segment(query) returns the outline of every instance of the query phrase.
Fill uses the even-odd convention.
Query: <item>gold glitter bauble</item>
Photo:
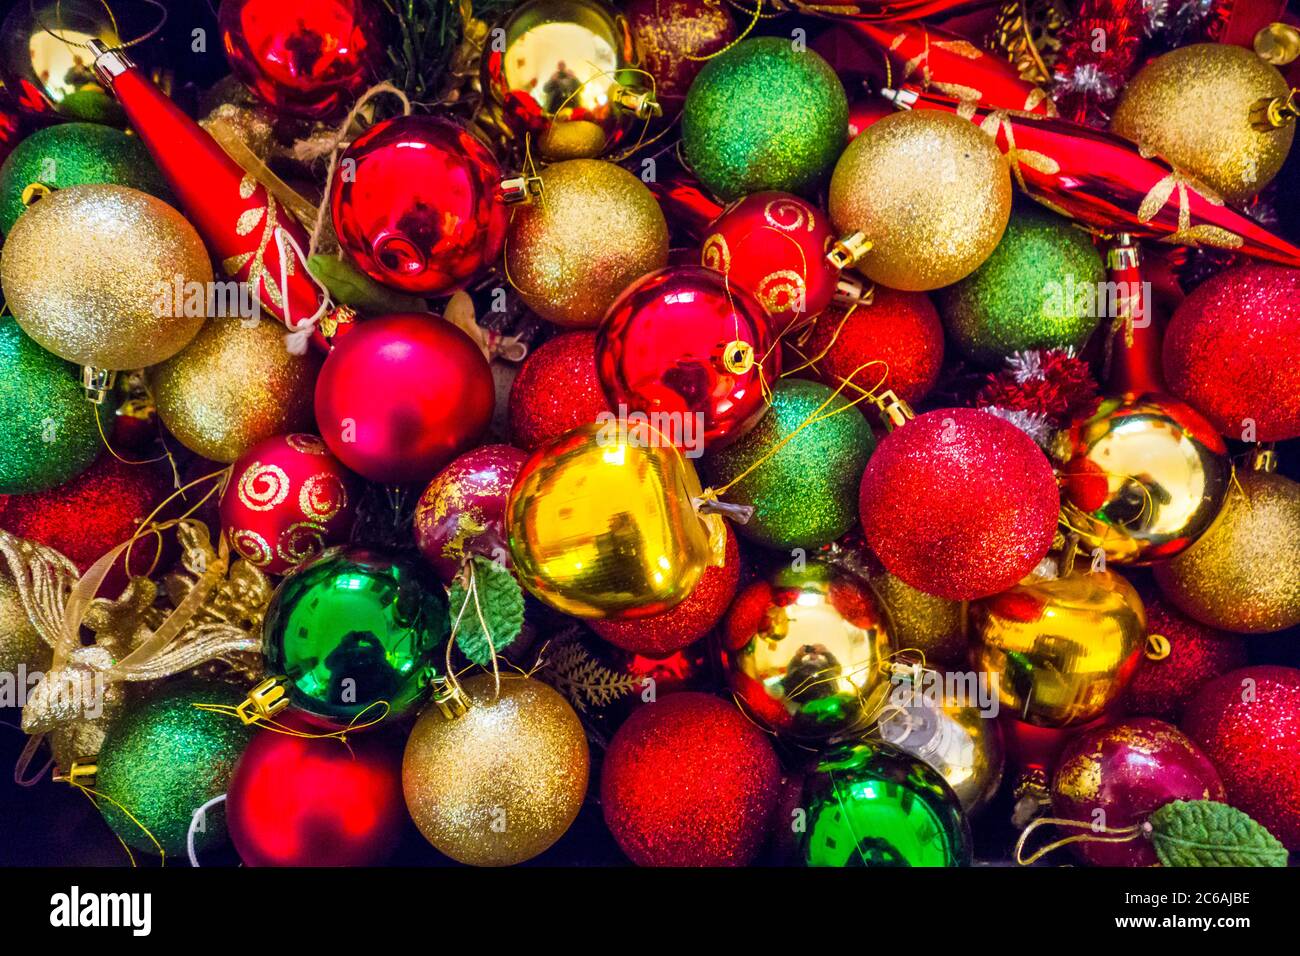
[[[1159,154],[1182,172],[1192,175],[1229,200],[1244,200],[1256,194],[1275,177],[1288,155],[1294,135],[1294,124],[1263,131],[1253,128],[1251,111],[1259,101],[1288,96],[1289,88],[1281,73],[1249,49],[1222,43],[1202,43],[1182,47],[1151,60],[1126,86],[1112,118],[1111,129],[1152,153]]]
[[[973,123],[950,114],[927,110],[899,112],[877,121],[850,143],[835,167],[830,186],[827,209],[842,237],[860,233],[873,245],[855,265],[872,280],[899,290],[926,291],[952,284],[972,272],[984,262],[1000,241],[1010,216],[1012,191],[1009,167],[991,138]]]
[[[927,594],[912,587],[890,573],[883,571],[870,577],[870,585],[886,617],[894,647],[899,651],[918,650],[924,653],[926,666],[946,663],[963,663],[966,659],[969,645],[967,633],[967,603]]]
[[[31,622],[24,608],[16,586],[7,574],[0,574],[0,674],[14,675],[16,680],[20,665],[29,673],[46,671],[51,664],[52,652]]]
[[[178,353],[202,327],[206,313],[191,315],[185,306],[192,289],[202,289],[204,304],[213,276],[209,255],[195,229],[169,204],[134,189],[112,185],[82,185],[59,190],[45,196],[24,212],[7,237],[0,258],[0,278],[9,308],[26,333],[46,349],[76,364],[114,370],[134,369],[158,363]],[[173,295],[178,287],[185,295]]]
[[[406,746],[402,775],[406,804],[417,827],[436,849],[459,862],[480,866],[514,865],[543,853],[567,831],[579,812],[588,786],[589,752],[583,729],[573,709],[558,692],[536,680],[503,673],[498,697],[492,674],[480,674],[462,683],[469,707],[462,715],[447,717],[438,706],[430,706],[416,722]]]
[[[1208,626],[1243,633],[1273,632],[1300,624],[1300,484],[1280,475],[1264,472],[1243,472],[1230,486],[1221,512],[1209,529],[1186,551],[1155,569],[1156,580],[1164,594],[1182,611]]]
[[[260,440],[279,434],[314,430],[314,385],[323,361],[313,352],[296,356],[287,349],[282,325],[269,321],[246,323],[236,319],[214,318],[184,350],[171,359],[147,371],[159,416],[178,440],[188,448],[211,460],[229,464]]]
[[[667,264],[669,228],[657,201],[641,180],[621,167],[599,160],[579,159],[558,163],[541,172],[542,196],[514,212],[508,234],[506,258],[509,279],[531,309],[544,318],[563,326],[590,327],[598,325],[616,296],[634,280]]]

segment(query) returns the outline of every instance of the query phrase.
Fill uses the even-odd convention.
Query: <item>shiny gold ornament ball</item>
[[[266,319],[250,324],[234,318],[213,318],[181,353],[147,372],[160,419],[183,445],[205,457],[223,463],[232,462],[258,441],[279,434],[314,430],[313,389],[322,361],[313,351],[297,356],[287,349],[282,325]]]
[[[1251,109],[1262,100],[1288,96],[1289,86],[1278,70],[1249,49],[1222,43],[1200,43],[1179,48],[1150,61],[1126,86],[1110,125],[1112,130],[1168,160],[1174,167],[1199,179],[1227,200],[1244,200],[1258,193],[1280,170],[1290,150],[1294,134],[1294,123],[1263,131],[1252,126]]]
[[[77,364],[115,370],[134,369],[158,363],[176,354],[194,337],[204,322],[205,312],[194,313],[185,305],[189,291],[203,289],[204,302],[213,274],[208,253],[194,228],[171,205],[136,190],[114,185],[82,185],[56,191],[39,200],[23,214],[8,235],[0,257],[0,276],[9,308],[28,335],[47,350]],[[173,295],[178,287],[186,296]]]
[[[894,646],[898,651],[919,650],[924,654],[926,665],[932,667],[946,663],[964,663],[969,647],[967,632],[967,602],[953,601],[919,591],[888,572],[882,571],[870,578],[870,585],[885,615]]]
[[[406,746],[403,764],[403,786],[408,809],[419,830],[437,850],[462,863],[479,866],[505,866],[523,862],[545,851],[565,833],[577,815],[585,797],[589,770],[589,751],[583,729],[572,708],[557,691],[533,679],[503,673],[498,697],[492,674],[481,674],[462,682],[470,706],[460,717],[446,717],[438,706],[429,706],[416,723]]]
[[[25,667],[28,674],[47,670],[51,662],[52,652],[31,622],[24,608],[16,586],[7,573],[0,573],[0,674],[16,675],[20,667]]]
[[[507,238],[506,261],[509,279],[531,309],[544,318],[563,326],[592,327],[598,324],[615,298],[632,281],[667,264],[669,228],[656,199],[638,177],[617,165],[599,160],[579,159],[554,164],[541,173],[542,194],[513,214]]]
[[[1217,520],[1188,550],[1155,569],[1156,580],[1164,594],[1183,612],[1205,624],[1225,630],[1246,633],[1274,632],[1300,624],[1300,484],[1280,475],[1264,472],[1246,472],[1236,475]]]
[[[938,111],[903,111],[877,121],[850,143],[836,165],[830,184],[828,211],[842,238],[859,232],[873,245],[857,263],[857,268],[872,280],[895,289],[921,292],[952,284],[974,271],[994,250],[1006,229],[1011,209],[1012,191],[1009,167],[991,138],[972,122]]]

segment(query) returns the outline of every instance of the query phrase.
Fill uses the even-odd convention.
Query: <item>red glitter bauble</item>
[[[341,112],[377,74],[377,66],[383,62],[384,54],[377,3],[372,0],[222,0],[218,17],[223,47],[233,73],[262,101],[281,112],[312,119],[322,119]]]
[[[711,55],[718,53],[736,37],[736,24],[724,0],[630,0],[622,9],[633,39],[642,56],[642,67],[653,76],[656,99],[667,114],[672,115],[681,109],[689,86]]]
[[[610,407],[624,413],[647,413],[651,423],[665,422],[664,438],[699,455],[705,445],[712,451],[748,432],[768,409],[766,397],[780,373],[779,352],[775,351],[765,316],[755,300],[740,288],[730,287],[719,273],[700,267],[674,267],[654,272],[632,283],[614,302],[597,334],[595,356],[597,373]]]
[[[1186,707],[1181,728],[1205,751],[1218,770],[1226,788],[1228,801],[1264,826],[1291,851],[1300,850],[1300,669],[1272,665],[1247,667],[1227,673],[1207,683]]]
[[[373,866],[385,863],[398,844],[407,816],[401,785],[401,749],[384,735],[351,735],[345,747],[335,740],[303,738],[265,730],[256,735],[239,760],[227,792],[226,813],[230,835],[242,861],[248,866]]]
[[[866,540],[888,571],[916,589],[952,600],[978,599],[1008,589],[1029,573],[1047,553],[1055,536],[1060,502],[1052,466],[1037,445],[1017,427],[991,413],[973,409],[951,408],[924,413],[885,436],[869,461],[860,486],[860,513]]]
[[[724,565],[707,567],[700,581],[687,598],[666,612],[646,618],[626,620],[592,620],[587,623],[601,637],[620,648],[638,654],[654,657],[663,657],[674,653],[702,637],[715,626],[727,609],[736,593],[741,571],[741,559],[736,536],[728,526]]]
[[[1245,642],[1240,636],[1212,629],[1183,615],[1157,596],[1146,593],[1143,597],[1149,635],[1162,637],[1168,644],[1168,655],[1153,659],[1151,639],[1148,640],[1148,655],[1142,659],[1121,700],[1126,712],[1174,721],[1179,721],[1185,706],[1202,686],[1215,677],[1246,665],[1248,658]]]
[[[327,546],[345,541],[355,518],[359,483],[316,435],[297,433],[269,438],[252,447],[232,465],[231,475],[220,500],[221,529],[234,551],[267,574],[285,574],[319,554]]]
[[[563,333],[548,341],[526,358],[511,388],[508,401],[508,413],[512,443],[530,452],[550,442],[576,427],[593,422],[609,408],[597,375],[595,357],[596,335],[594,331],[583,330]]]
[[[1275,441],[1300,437],[1300,270],[1269,264],[1245,263],[1221,272],[1195,289],[1176,309],[1165,332],[1163,357],[1165,376],[1170,390],[1204,414],[1224,436],[1249,441]],[[1254,435],[1247,431],[1253,421]]]
[[[871,303],[848,310],[842,305],[833,305],[818,317],[806,342],[799,345],[787,364],[791,367],[815,360],[808,374],[834,388],[848,378],[864,389],[893,389],[902,400],[917,403],[932,389],[938,377],[944,354],[943,329],[936,309],[925,293],[893,290],[876,285]]]
[[[425,115],[412,115],[381,122],[352,142],[339,161],[350,174],[334,176],[330,205],[338,240],[353,262],[374,280],[413,295],[441,296],[461,288],[501,254],[509,215],[499,195],[502,171],[491,151],[462,126],[448,119]]]
[[[450,584],[473,553],[510,563],[504,530],[504,517],[510,489],[528,455],[509,445],[493,444],[474,449],[457,458],[432,480],[421,496],[414,515],[416,545],[444,583]]]
[[[777,335],[798,327],[830,306],[839,280],[839,270],[828,262],[825,255],[837,238],[827,215],[807,201],[789,193],[772,191],[755,193],[733,203],[709,226],[701,248],[701,264],[727,275],[731,289],[741,288],[754,297],[771,318],[771,328]]]
[[[1206,755],[1175,726],[1156,719],[1139,717],[1079,734],[1062,752],[1052,782],[1052,808],[1057,816],[1091,825],[1099,821],[1110,830],[1142,823],[1152,812],[1174,800],[1207,800],[1222,802],[1226,796],[1219,775]],[[1152,843],[1139,833],[1130,841],[1109,843],[1084,841],[1072,845],[1077,855],[1088,863],[1101,866],[1153,866],[1158,862]]]
[[[394,314],[370,319],[339,338],[325,362],[315,385],[316,422],[329,449],[349,468],[375,483],[425,482],[460,453],[478,444],[490,423],[495,401],[494,381],[486,358],[469,336],[448,322],[429,314]]]
[[[601,782],[601,799],[606,823],[624,853],[638,866],[744,866],[756,858],[767,836],[780,785],[780,766],[767,736],[730,704],[708,694],[684,691],[635,710],[613,738],[606,753]]]
[[[83,572],[112,548],[131,539],[144,519],[175,490],[170,469],[164,463],[128,464],[106,452],[85,472],[61,486],[32,494],[0,496],[0,527],[15,535],[53,548],[72,560]],[[143,537],[132,550],[130,569],[135,576],[147,574],[157,555],[157,539]],[[113,598],[126,582],[120,558],[99,592]]]

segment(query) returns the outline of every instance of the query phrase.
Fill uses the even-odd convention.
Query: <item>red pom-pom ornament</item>
[[[327,546],[345,541],[355,518],[358,483],[316,435],[297,433],[267,439],[254,446],[232,465],[231,475],[220,501],[221,528],[234,551],[267,574],[285,574],[319,554]]]
[[[990,413],[974,409],[951,408],[928,412],[902,425],[883,439],[868,463],[860,488],[860,513],[866,540],[888,571],[916,589],[952,600],[977,599],[1008,589],[1030,572],[1047,553],[1055,536],[1060,500],[1052,466],[1037,445],[1017,427]]]
[[[780,766],[767,736],[730,704],[708,694],[684,692],[662,698],[635,711],[615,735],[606,754],[601,783],[601,800],[606,823],[624,853],[639,866],[743,866],[753,861],[765,841],[780,788]]]
[[[501,254],[509,215],[499,195],[502,172],[491,151],[462,126],[448,119],[415,114],[379,123],[354,141],[339,160],[341,172],[334,177],[330,204],[338,240],[351,259],[372,279],[411,294],[437,297],[461,288]]]
[[[1181,728],[1205,751],[1218,770],[1226,788],[1228,802],[1251,816],[1291,850],[1300,850],[1300,670],[1281,666],[1252,666],[1227,673],[1206,684],[1186,707]]]

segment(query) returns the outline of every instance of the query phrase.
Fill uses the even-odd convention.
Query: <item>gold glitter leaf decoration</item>
[[[567,636],[560,639],[553,654],[549,658],[537,676],[561,692],[579,713],[587,713],[589,708],[602,708],[638,690],[641,678],[613,671],[594,658],[573,632]]]

